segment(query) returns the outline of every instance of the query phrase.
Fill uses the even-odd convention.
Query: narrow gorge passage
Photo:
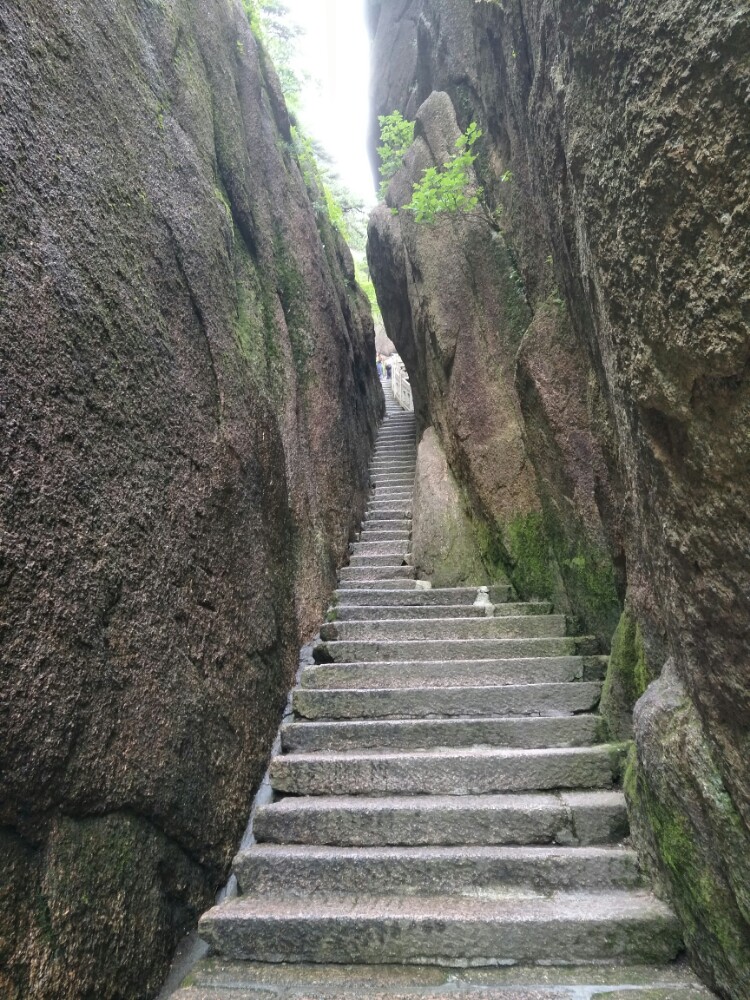
[[[204,914],[199,929],[214,954],[193,973],[175,1000],[250,1000],[254,998],[461,998],[477,1000],[587,1000],[605,996],[638,1000],[707,1000],[712,996],[678,958],[683,947],[674,913],[651,893],[627,840],[628,818],[620,783],[625,746],[605,742],[597,708],[607,662],[590,637],[568,635],[568,620],[545,601],[514,603],[509,586],[433,588],[410,565],[411,504],[416,452],[414,415],[401,412],[386,383],[387,412],[371,466],[371,495],[362,530],[340,575],[335,604],[293,697],[294,717],[281,728],[281,751],[269,768],[275,800],[256,811],[253,830],[257,843],[238,855],[233,866],[242,894]]]

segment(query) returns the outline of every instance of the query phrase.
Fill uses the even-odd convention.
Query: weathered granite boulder
[[[637,706],[635,716],[636,751],[631,756],[625,783],[630,808],[632,833],[648,868],[675,907],[683,925],[685,940],[700,969],[724,996],[739,997],[750,994],[750,835],[717,765],[709,737],[673,665],[669,660],[659,680],[652,684]]]
[[[0,268],[0,840],[0,993],[4,997],[146,998],[158,989],[178,937],[195,922],[226,876],[296,668],[298,644],[318,623],[353,526],[364,506],[370,446],[382,401],[374,366],[373,328],[347,250],[324,216],[316,215],[291,148],[289,122],[273,69],[257,46],[239,2],[109,0],[0,2],[0,228],[4,248]]]
[[[480,586],[489,582],[488,574],[481,560],[472,523],[464,508],[463,499],[451,472],[434,428],[429,428],[424,432],[418,447],[412,511],[412,561],[417,570],[418,578],[430,580],[435,587]]]

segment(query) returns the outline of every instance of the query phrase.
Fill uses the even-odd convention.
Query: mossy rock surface
[[[636,750],[631,751],[624,781],[634,839],[643,859],[682,921],[686,945],[698,969],[721,995],[737,999],[750,995],[750,836],[714,761],[714,753],[698,716],[670,663],[660,678],[651,685],[635,709]]]
[[[616,739],[629,738],[632,734],[632,713],[637,701],[644,693],[653,677],[648,665],[644,640],[639,626],[630,610],[625,610],[622,615],[612,641],[611,653],[600,706],[600,713],[607,723],[611,736]]]

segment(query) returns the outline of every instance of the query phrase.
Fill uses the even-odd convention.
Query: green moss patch
[[[669,697],[648,707],[653,715],[643,728],[639,720],[638,753],[631,751],[623,782],[634,836],[642,857],[672,904],[682,924],[685,943],[697,967],[721,995],[729,997],[750,997],[750,916],[747,887],[750,882],[750,836],[721,778],[694,708],[686,696],[678,707]]]
[[[609,666],[603,689],[600,710],[601,714],[607,723],[610,734],[613,738],[627,738],[632,730],[631,715],[636,702],[645,691],[650,680],[643,639],[639,625],[627,609],[621,617],[613,638]]]
[[[525,599],[553,599],[555,590],[555,576],[549,538],[542,513],[532,511],[527,514],[518,516],[506,527],[506,547],[512,561],[512,568],[510,578],[519,596]]]

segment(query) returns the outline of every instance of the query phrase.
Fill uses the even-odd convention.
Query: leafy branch
[[[473,181],[473,167],[477,157],[474,147],[484,133],[473,121],[455,143],[455,153],[439,167],[430,167],[424,171],[419,181],[414,183],[411,201],[402,210],[412,212],[418,223],[433,223],[442,213],[465,214],[478,210],[483,192]],[[380,116],[381,144],[378,148],[380,160],[380,197],[384,198],[390,181],[404,163],[405,156],[413,142],[415,123],[406,120],[395,110],[392,115]]]
[[[380,197],[384,199],[391,179],[396,174],[403,164],[405,156],[413,142],[414,136],[415,123],[407,120],[396,110],[390,115],[378,117],[381,133],[381,144],[377,150],[380,160],[380,186],[379,191]]]
[[[440,168],[430,167],[423,174],[421,179],[413,185],[412,201],[403,209],[413,212],[417,223],[432,223],[440,213],[469,213],[476,209],[484,190],[472,183],[473,165],[478,155],[472,151],[483,133],[473,121],[455,143],[456,151]]]

